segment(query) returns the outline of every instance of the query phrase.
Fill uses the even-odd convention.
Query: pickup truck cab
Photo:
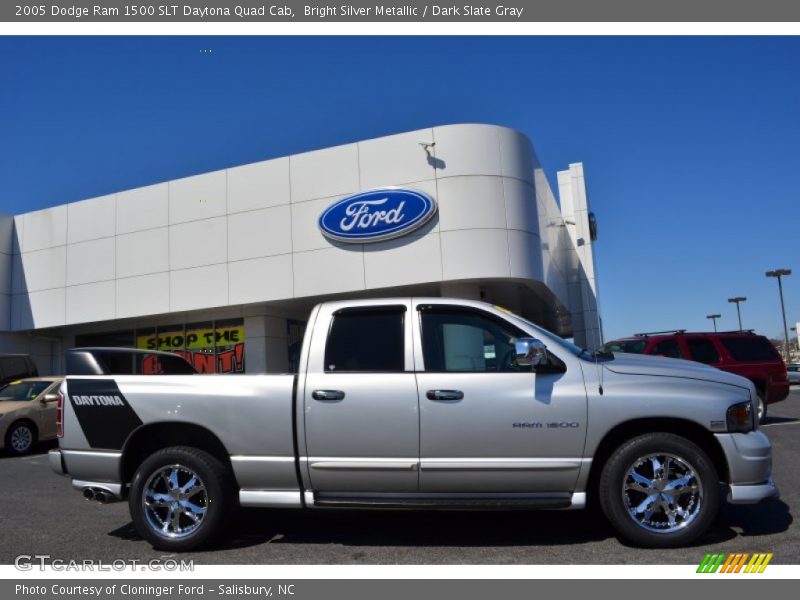
[[[49,455],[54,471],[68,476],[87,498],[103,501],[128,499],[132,520],[140,534],[158,548],[182,552],[211,540],[238,505],[298,509],[340,508],[581,509],[595,499],[620,536],[639,545],[655,547],[686,545],[705,532],[715,517],[723,492],[732,503],[753,503],[778,494],[771,478],[771,445],[754,420],[756,393],[751,381],[701,364],[661,357],[591,354],[505,310],[480,302],[441,298],[396,298],[322,303],[312,310],[302,348],[299,372],[295,375],[209,376],[68,376],[61,388],[60,447]]]

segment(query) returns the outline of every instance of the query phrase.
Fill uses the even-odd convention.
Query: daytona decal
[[[70,402],[86,438],[91,448],[121,450],[125,441],[132,431],[141,426],[142,422],[127,402],[113,379],[69,379],[67,388]]]

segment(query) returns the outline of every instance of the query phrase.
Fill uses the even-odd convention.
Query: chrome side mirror
[[[523,337],[518,339],[515,343],[516,361],[518,366],[527,366],[536,367],[546,360],[547,353],[545,344],[539,340],[534,338]]]
[[[58,394],[56,393],[49,393],[44,395],[44,396],[41,400],[42,404],[45,404],[57,401],[58,399]]]

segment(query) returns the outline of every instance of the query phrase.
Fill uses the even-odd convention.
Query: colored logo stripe
[[[706,553],[696,571],[698,573],[738,573],[763,573],[766,567],[773,557],[773,553],[753,553],[752,555],[748,553]]]

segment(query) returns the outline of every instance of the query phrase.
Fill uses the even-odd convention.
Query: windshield
[[[647,340],[638,339],[634,340],[619,340],[608,342],[601,347],[601,351],[615,353],[627,353],[642,354],[647,346]]]
[[[53,383],[52,381],[17,381],[0,388],[0,401],[26,401],[33,400]]]

